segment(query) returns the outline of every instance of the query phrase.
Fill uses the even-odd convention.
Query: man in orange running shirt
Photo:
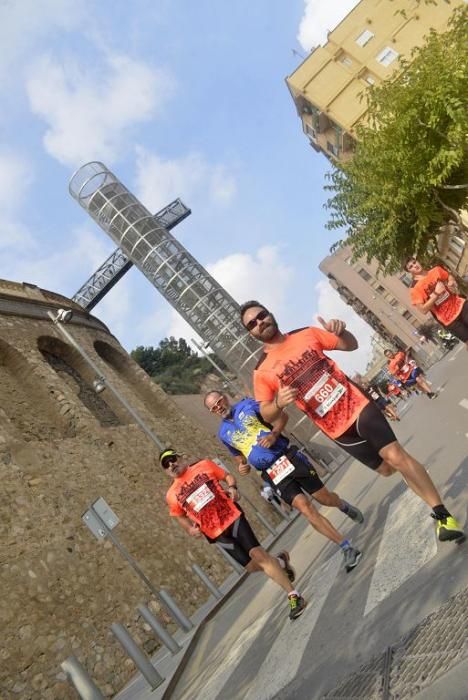
[[[412,387],[420,389],[428,398],[433,399],[437,397],[437,393],[432,391],[424,376],[422,369],[416,365],[416,362],[410,358],[408,352],[398,351],[394,353],[387,348],[384,352],[385,357],[389,360],[388,365],[388,372],[407,389]]]
[[[404,269],[412,275],[414,284],[410,291],[412,304],[424,314],[431,313],[438,322],[451,333],[466,344],[468,350],[468,303],[467,299],[459,295],[456,279],[446,270],[439,265],[426,271],[416,258],[412,257],[406,261]]]
[[[172,480],[172,484],[167,492],[166,497],[170,515],[177,518],[180,525],[190,536],[199,538],[203,536],[211,543],[217,543],[236,561],[246,568],[249,572],[262,571],[287,592],[289,607],[289,619],[295,619],[300,616],[307,604],[291,584],[295,577],[294,570],[289,565],[289,555],[285,552],[279,554],[276,559],[261,547],[242,510],[237,503],[239,495],[234,477],[217,464],[207,459],[201,460],[190,464],[173,449],[169,448],[162,451],[159,458],[161,466]],[[227,483],[227,493],[221,486],[220,481]]]
[[[440,541],[452,540],[461,541],[465,538],[462,528],[446,508],[428,473],[400,444],[383,414],[323,351],[337,350],[351,351],[359,347],[356,338],[347,330],[344,322],[336,319],[326,322],[318,317],[323,329],[308,327],[286,333],[281,332],[273,315],[260,302],[251,300],[243,304],[240,309],[241,321],[252,337],[264,343],[262,355],[254,371],[254,395],[260,406],[261,416],[270,423],[276,421],[286,406],[294,403],[328,436],[353,457],[384,477],[399,472],[407,484],[432,510],[431,516],[437,521],[437,533]]]

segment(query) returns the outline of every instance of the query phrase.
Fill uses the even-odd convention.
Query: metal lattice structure
[[[263,349],[246,331],[239,320],[239,305],[228,293],[160,222],[118,179],[106,166],[99,162],[91,162],[81,167],[71,178],[69,189],[72,196],[120,248],[123,253],[147,278],[213,351],[247,387],[251,387],[252,373]],[[309,443],[317,435],[317,428],[294,407],[289,413],[295,417],[290,424],[290,433],[310,449]],[[342,462],[341,450],[326,450]]]
[[[113,287],[126,273],[134,264],[119,247],[117,248],[76,293],[71,299],[87,310],[91,310]],[[170,230],[191,214],[191,210],[183,204],[180,199],[176,199],[156,214],[155,218],[165,229]]]

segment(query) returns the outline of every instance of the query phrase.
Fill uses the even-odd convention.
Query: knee
[[[389,464],[385,462],[384,461],[378,469],[378,473],[382,476],[385,477],[389,477],[395,474],[396,470],[394,467]]]
[[[249,551],[249,557],[253,563],[260,566],[267,560],[269,556],[267,552],[261,547],[255,547]]]
[[[405,453],[402,447],[397,443],[395,443],[385,448],[385,454],[381,455],[385,462],[380,466],[385,468],[390,467],[392,471],[385,475],[389,475],[401,466],[405,459]]]
[[[322,505],[329,506],[334,504],[336,494],[331,493],[326,487],[324,487],[317,491],[312,494],[313,498],[318,501]]]

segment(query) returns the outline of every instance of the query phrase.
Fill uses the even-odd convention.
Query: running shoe
[[[349,548],[343,550],[344,564],[345,572],[349,572],[357,566],[362,555],[362,553],[358,549],[351,547],[347,547]]]
[[[346,502],[345,501],[347,509],[345,513],[350,519],[354,521],[359,523],[363,523],[364,519],[364,517],[361,511],[356,507]]]
[[[290,554],[285,550],[283,550],[277,554],[276,557],[284,562],[284,570],[287,575],[290,582],[294,582],[296,576],[294,568],[290,564]]]
[[[433,399],[437,398],[438,397],[438,393],[436,392],[428,392],[427,394],[428,398]]]
[[[434,513],[430,515],[437,521],[437,525],[436,530],[439,541],[454,541],[460,543],[464,541],[466,537],[461,527],[454,517],[450,516],[443,518],[437,518]]]
[[[289,617],[291,620],[295,619],[300,616],[303,612],[307,604],[303,597],[296,594],[288,595],[288,600],[290,608]]]

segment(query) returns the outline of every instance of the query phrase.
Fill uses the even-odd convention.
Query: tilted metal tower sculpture
[[[129,260],[139,269],[203,340],[247,386],[251,386],[252,372],[262,351],[261,347],[246,331],[239,319],[239,305],[229,294],[158,220],[118,179],[106,166],[98,162],[91,162],[81,167],[71,178],[69,189],[72,196],[113,240]],[[289,430],[307,446],[317,432],[315,426],[294,407],[290,413],[294,418],[291,422]]]

